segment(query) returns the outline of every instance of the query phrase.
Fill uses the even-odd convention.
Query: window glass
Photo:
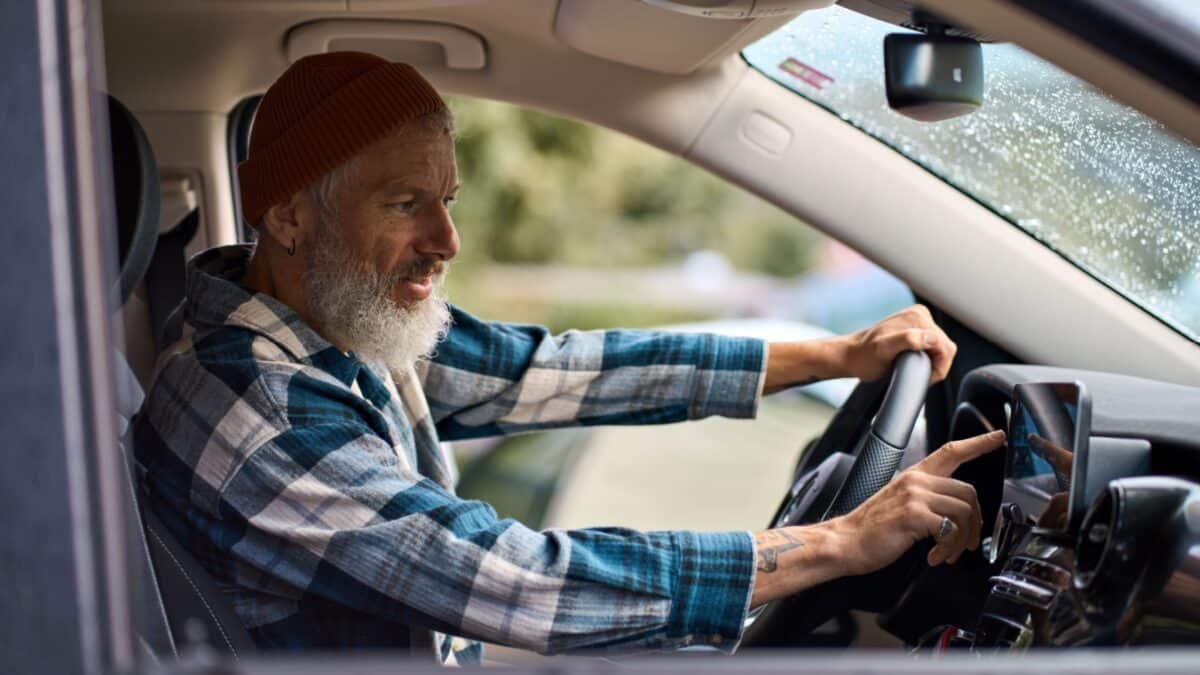
[[[807,12],[745,50],[744,56],[754,68],[882,141],[977,200],[1192,339],[1200,337],[1200,148],[1168,132],[1157,122],[1117,102],[1078,79],[1011,44],[984,44],[985,100],[979,112],[938,123],[917,122],[890,111],[885,100],[881,43],[885,34],[904,30],[839,7]],[[1162,0],[1158,4],[1194,21],[1196,11]]]
[[[471,99],[454,99],[461,192],[452,212],[463,244],[446,280],[450,300],[483,318],[547,325],[551,330],[627,327],[739,334],[768,339],[799,339],[856,329],[913,302],[904,284],[777,208],[679,158],[605,129],[500,103]],[[536,526],[621,525],[645,529],[671,528],[738,529],[763,527],[776,507],[804,441],[820,433],[852,383],[842,381],[765,399],[755,421],[715,418],[683,425],[567,430],[454,444],[462,472],[459,493],[493,503],[499,513]]]

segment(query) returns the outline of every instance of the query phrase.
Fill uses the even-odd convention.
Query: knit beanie
[[[414,119],[447,107],[437,92],[411,65],[389,62],[374,55],[356,52],[333,52],[304,57],[291,66],[265,93],[254,118],[247,159],[237,167],[244,219],[253,226],[271,206],[288,200],[292,195]]]

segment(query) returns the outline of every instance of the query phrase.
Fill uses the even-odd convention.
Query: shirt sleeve
[[[482,321],[455,307],[452,328],[430,362],[423,364],[419,375],[440,437],[446,441],[566,426],[665,423],[710,416],[753,417],[762,393],[767,349],[761,340],[711,335],[647,331],[569,331],[557,336],[540,327]]]
[[[548,653],[595,648],[669,648],[704,643],[731,651],[740,636],[754,578],[754,543],[749,533],[641,532],[617,528],[534,531],[512,520],[500,520],[488,505],[459,498],[407,468],[389,445],[364,426],[344,422],[303,426],[284,431],[253,453],[220,493],[219,509],[223,535],[214,542],[243,564],[300,591],[365,613],[463,636]]]

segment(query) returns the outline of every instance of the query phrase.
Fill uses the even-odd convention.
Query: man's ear
[[[303,192],[296,192],[288,201],[275,204],[266,211],[261,220],[260,235],[264,235],[275,241],[284,250],[298,250],[313,233],[314,225],[313,218],[315,209],[308,208],[307,197]]]

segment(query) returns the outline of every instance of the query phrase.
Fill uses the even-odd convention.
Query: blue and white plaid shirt
[[[484,322],[455,309],[452,328],[433,359],[396,374],[342,352],[319,336],[284,304],[239,285],[251,248],[233,245],[205,251],[189,263],[184,338],[161,356],[151,390],[133,428],[136,455],[145,472],[148,504],[221,584],[253,638],[264,648],[341,648],[431,644],[444,661],[478,661],[478,643],[445,638],[451,634],[549,653],[585,649],[657,649],[704,643],[730,651],[739,640],[753,584],[755,547],[750,533],[640,532],[616,528],[534,531],[513,520],[500,520],[488,505],[455,497],[453,463],[438,442],[574,425],[665,423],[714,415],[753,416],[761,393],[766,350],[762,341],[711,336],[628,331],[569,332],[556,337],[537,327]]]

